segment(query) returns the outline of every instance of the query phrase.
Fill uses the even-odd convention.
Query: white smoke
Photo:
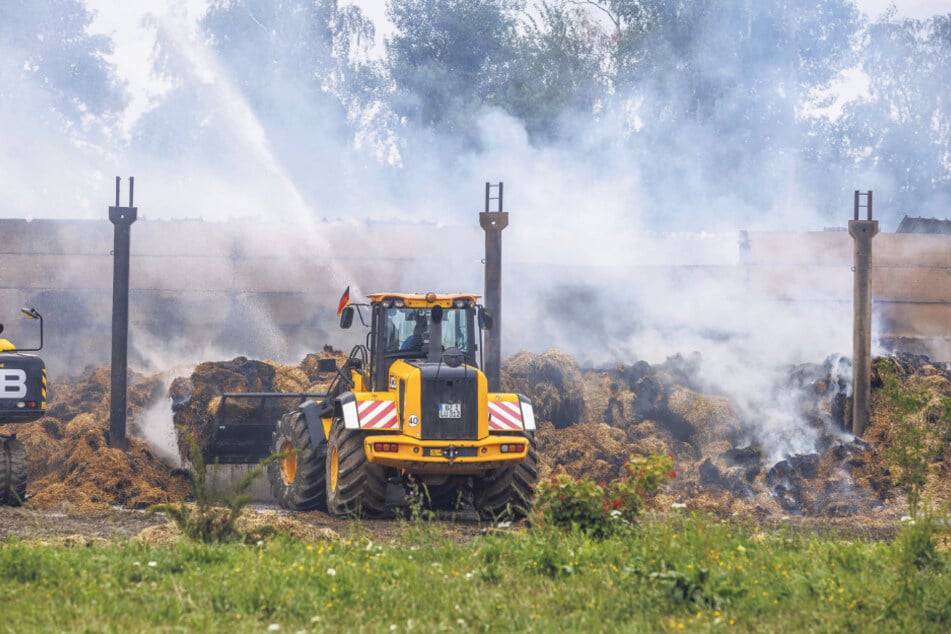
[[[391,129],[357,130],[357,138],[389,139],[381,145],[360,144],[340,133],[341,113],[291,90],[273,96],[290,128],[263,119],[194,24],[203,2],[156,6],[150,19],[135,28],[163,43],[167,64],[164,76],[138,70],[151,88],[116,121],[100,122],[96,134],[83,134],[34,113],[50,111],[42,87],[21,81],[16,68],[1,65],[5,78],[25,86],[19,105],[0,116],[0,134],[18,154],[0,154],[0,177],[9,216],[102,219],[114,196],[113,175],[136,175],[136,204],[146,218],[202,218],[213,222],[252,218],[294,224],[319,252],[338,256],[330,276],[340,288],[352,283],[355,294],[376,284],[375,279],[353,279],[345,258],[366,249],[386,249],[379,244],[331,244],[322,239],[322,221],[431,223],[435,225],[476,225],[484,181],[503,182],[510,226],[503,234],[503,357],[519,350],[563,349],[585,364],[659,362],[677,353],[700,352],[701,374],[710,389],[730,395],[747,417],[755,420],[769,452],[802,453],[814,445],[814,433],[795,418],[795,404],[782,396],[769,401],[779,368],[850,350],[851,322],[842,306],[827,302],[783,302],[746,286],[742,266],[741,230],[816,231],[829,224],[830,214],[796,194],[809,172],[792,152],[767,154],[768,165],[748,164],[747,148],[730,146],[738,139],[697,126],[678,127],[653,136],[638,133],[649,124],[645,108],[679,95],[617,95],[620,116],[564,119],[574,132],[559,143],[535,143],[517,118],[490,108],[479,116],[477,149],[466,148],[378,112],[344,113],[370,127],[387,121]],[[275,359],[288,360],[302,351],[282,337],[267,311],[250,305],[245,320],[259,324],[246,338],[224,343],[137,340],[138,354],[159,369],[181,361],[234,356],[252,342]],[[479,261],[454,266],[424,259],[404,264],[406,289],[480,289],[483,277]],[[138,139],[135,132],[156,117],[167,117],[164,136]],[[849,217],[850,200],[826,202],[843,222]],[[201,142],[179,151],[177,135],[197,137]],[[711,155],[737,157],[736,162],[710,160]]]

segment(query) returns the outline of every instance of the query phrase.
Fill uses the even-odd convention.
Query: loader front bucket
[[[327,397],[326,393],[251,392],[247,393],[222,393],[215,421],[214,433],[206,459],[209,463],[230,464],[256,464],[271,455],[272,434],[278,421],[282,415],[293,410],[306,400],[321,400]]]

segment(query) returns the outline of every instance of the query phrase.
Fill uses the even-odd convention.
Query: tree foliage
[[[76,0],[4,0],[0,6],[0,70],[4,79],[0,88],[0,95],[14,99],[23,99],[23,83],[29,83],[45,92],[56,113],[68,124],[80,126],[87,115],[104,116],[114,112],[124,104],[123,87],[115,81],[111,66],[104,59],[112,50],[111,41],[104,35],[90,35],[87,30],[93,18],[82,1]]]
[[[742,211],[737,220],[750,220],[796,195],[808,207],[840,210],[851,189],[875,188],[878,207],[894,214],[933,215],[951,203],[951,14],[920,20],[899,19],[893,10],[870,24],[850,0],[736,2],[728,0],[389,0],[385,8],[392,27],[382,51],[373,52],[375,27],[359,8],[340,0],[211,0],[195,34],[181,33],[157,18],[151,24],[157,33],[153,71],[168,87],[140,118],[132,138],[137,148],[159,157],[188,155],[222,167],[257,152],[265,158],[244,163],[248,174],[268,165],[283,164],[292,182],[307,181],[313,163],[332,173],[354,149],[366,148],[393,169],[407,167],[433,147],[442,147],[441,158],[482,149],[486,112],[501,111],[526,131],[529,145],[557,148],[592,166],[601,161],[636,166],[649,207],[670,210],[695,208],[718,196]],[[30,113],[43,127],[89,138],[115,124],[127,98],[108,61],[111,41],[89,33],[92,16],[82,0],[9,0],[0,4],[0,101],[8,112],[6,129],[23,129],[16,121]],[[867,77],[867,92],[830,109],[846,75]]]
[[[951,13],[924,21],[883,18],[869,27],[862,68],[868,77],[868,97],[849,104],[836,128],[841,150],[836,158],[875,185],[879,207],[913,215],[932,217],[951,205],[951,91]]]
[[[417,126],[468,137],[473,135],[471,124],[475,113],[484,105],[503,105],[509,83],[512,79],[516,48],[516,11],[521,6],[517,0],[390,0],[387,5],[387,13],[396,30],[386,42],[388,72],[395,86],[393,106],[398,113]]]

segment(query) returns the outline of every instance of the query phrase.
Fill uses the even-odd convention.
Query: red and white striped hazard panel
[[[365,401],[359,401],[357,406],[360,425],[360,429],[394,429],[398,427],[398,421],[395,402],[388,400],[369,400]]]
[[[489,430],[523,430],[523,423],[520,405],[518,402],[500,401],[489,401],[488,405],[489,415]]]

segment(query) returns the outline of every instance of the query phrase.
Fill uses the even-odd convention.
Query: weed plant
[[[656,493],[665,482],[676,477],[673,467],[673,456],[665,451],[641,456],[633,455],[622,465],[619,476],[609,482],[597,483],[586,477],[577,479],[567,474],[559,474],[538,484],[532,519],[533,525],[564,530],[577,530],[595,537],[625,534],[633,528],[646,503],[646,498]]]
[[[932,462],[943,449],[951,438],[951,397],[943,395],[933,396],[922,386],[915,386],[899,380],[897,363],[891,359],[883,359],[877,367],[883,381],[883,395],[890,414],[895,419],[894,432],[885,451],[886,458],[897,470],[897,483],[904,488],[907,494],[910,517],[917,517],[925,488],[932,469]]]
[[[206,467],[201,450],[190,431],[179,428],[179,435],[188,445],[191,465],[187,469],[195,504],[188,504],[183,500],[179,502],[154,505],[147,510],[148,514],[163,513],[169,516],[187,538],[206,543],[236,541],[255,542],[272,534],[268,527],[260,527],[248,532],[238,530],[236,522],[245,506],[251,501],[250,488],[271,461],[281,458],[281,454],[271,456],[244,475],[226,491],[219,490],[208,483]]]

